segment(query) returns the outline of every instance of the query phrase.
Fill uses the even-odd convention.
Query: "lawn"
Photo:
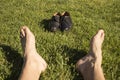
[[[103,49],[103,61],[102,65],[104,73],[106,80],[120,80],[120,0],[0,0],[0,80],[17,80],[21,71],[23,61],[22,56],[22,52],[19,35],[19,30],[21,26],[26,25],[29,27],[34,34],[36,38],[36,44],[37,50],[41,56],[45,59],[48,64],[48,67],[46,71],[41,75],[40,79],[43,80],[82,80],[83,78],[76,72],[75,68],[75,64],[77,60],[81,58],[87,54],[89,50],[89,43],[91,38],[100,28],[104,29],[105,33],[105,42],[104,40],[102,51]],[[55,12],[63,12],[66,11],[70,12],[73,23],[74,24],[71,30],[63,32],[62,33],[59,29],[57,32],[53,33],[48,30],[48,21]]]

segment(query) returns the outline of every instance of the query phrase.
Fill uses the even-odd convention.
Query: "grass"
[[[42,57],[47,61],[48,65],[46,72],[42,74],[41,79],[42,80],[82,80],[82,77],[78,75],[78,74],[75,70],[75,63],[89,51],[89,43],[91,38],[96,32],[98,30],[102,27],[105,31],[105,42],[104,40],[102,51],[103,49],[103,63],[102,65],[104,73],[106,80],[120,80],[120,26],[120,0],[65,0],[15,0],[4,0],[0,1],[0,36],[0,80],[17,80],[21,70],[22,66],[22,51],[20,43],[19,34],[19,30],[21,26],[25,25],[29,26],[29,27],[35,35],[36,39],[36,42],[37,50]],[[50,32],[44,29],[49,24],[43,20],[48,19],[50,19],[52,15],[56,12],[62,12],[66,11],[70,12],[74,25],[72,29],[70,31],[61,33],[63,32],[58,31],[55,33]]]

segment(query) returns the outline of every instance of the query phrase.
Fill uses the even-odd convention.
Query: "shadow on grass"
[[[45,30],[46,31],[50,31],[50,27],[49,26],[50,19],[43,19],[42,21],[38,23],[40,28],[43,24],[43,26]]]
[[[22,67],[23,60],[21,56],[18,52],[18,51],[15,50],[9,46],[5,45],[0,45],[0,49],[1,47],[2,49],[5,54],[5,56],[7,60],[11,65],[12,63],[12,67],[10,69],[11,73],[12,74],[5,79],[6,80],[17,80],[20,74]]]
[[[74,66],[71,66],[71,73],[75,74],[74,77],[74,79],[72,80],[83,80],[83,78],[81,74],[80,74],[75,70],[75,65],[79,59],[80,59],[86,55],[87,53],[87,52],[83,50],[79,50],[70,48],[67,46],[63,46],[62,48],[64,49],[63,53],[67,53],[66,54],[69,58],[69,60],[67,64],[69,65],[73,64],[71,65],[74,65]]]

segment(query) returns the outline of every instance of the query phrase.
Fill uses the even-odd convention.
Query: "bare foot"
[[[104,31],[103,30],[99,30],[96,34],[97,35],[93,36],[92,40],[91,38],[90,49],[89,54],[88,54],[77,62],[76,67],[79,72],[81,72],[81,73],[83,76],[85,80],[94,80],[89,78],[93,75],[94,75],[94,71],[95,67],[100,68],[101,69],[102,55],[102,49],[101,51],[102,44],[104,40]],[[88,76],[87,77],[87,78],[84,77]]]
[[[30,66],[34,69],[35,68],[41,73],[42,72],[46,69],[47,65],[44,59],[37,53],[35,45],[35,38],[33,34],[29,29],[28,27],[24,26],[21,28],[20,34],[21,40],[21,42],[24,54],[24,61],[25,59],[24,65],[26,66]]]
[[[90,55],[94,57],[98,63],[99,66],[101,66],[102,58],[102,49],[101,51],[103,40],[104,42],[104,35],[105,35],[103,30],[99,30],[96,34],[91,40],[90,45],[90,52],[89,50]]]

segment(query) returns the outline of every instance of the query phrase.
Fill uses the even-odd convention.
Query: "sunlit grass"
[[[105,30],[105,40],[103,44],[103,63],[102,65],[106,80],[119,80],[120,78],[120,46],[120,4],[119,6],[120,1],[118,0],[65,0],[13,0],[4,0],[0,1],[0,80],[17,80],[18,76],[19,76],[22,65],[22,51],[20,43],[19,34],[19,30],[21,26],[26,25],[28,26],[35,35],[36,39],[36,44],[37,50],[42,57],[46,60],[48,64],[48,68],[44,74],[42,74],[41,79],[44,80],[77,80],[82,79],[75,70],[75,64],[79,58],[83,57],[89,50],[89,44],[91,37],[95,34],[97,30],[101,29],[101,28]],[[66,11],[70,12],[72,19],[73,23],[73,27],[70,31],[66,32],[62,32],[58,31],[55,33],[49,32],[47,29],[46,32],[44,27],[48,26],[47,25],[47,23],[43,22],[43,20],[48,19],[50,19],[52,15],[56,12],[63,12]]]

